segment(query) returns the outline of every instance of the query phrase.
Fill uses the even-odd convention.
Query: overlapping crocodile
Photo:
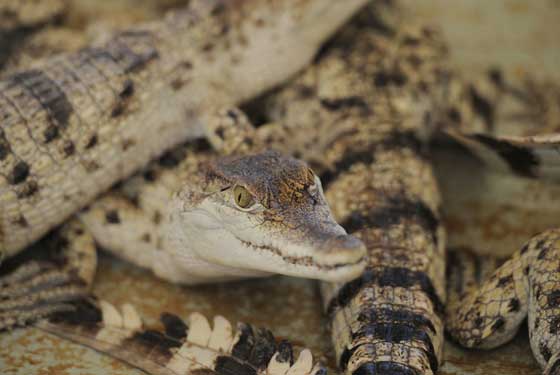
[[[368,267],[362,276],[349,284],[326,284],[322,287],[327,311],[332,318],[333,337],[340,366],[348,373],[434,373],[441,361],[445,296],[444,277],[444,235],[439,219],[439,198],[434,178],[419,138],[423,130],[431,130],[440,119],[438,109],[453,119],[464,117],[464,112],[437,101],[442,87],[448,87],[450,78],[440,62],[445,51],[436,33],[428,29],[412,32],[387,29],[388,38],[357,22],[356,27],[340,37],[341,41],[275,99],[270,115],[282,126],[258,129],[266,146],[293,153],[316,164],[327,184],[326,194],[338,219],[365,242],[369,252]],[[473,305],[465,305],[466,312],[456,312],[457,301],[448,310],[450,332],[466,345],[491,346],[511,337],[515,333],[518,321],[531,309],[530,322],[533,349],[540,363],[551,373],[558,371],[558,337],[554,331],[558,302],[555,296],[557,282],[552,261],[544,273],[539,271],[545,260],[554,260],[559,249],[556,231],[551,231],[532,241],[519,256],[502,266],[486,287],[472,292]],[[533,152],[532,145],[514,146],[510,140],[497,143],[475,137],[478,144],[492,151],[515,170],[520,165],[511,162],[512,151],[521,150],[530,159],[540,158],[543,166],[541,149],[554,150],[554,142],[541,142]],[[121,211],[111,195],[98,202],[84,217],[91,215],[93,223],[100,223],[99,233],[108,233],[112,225],[134,220],[134,214],[121,221]],[[147,207],[149,199],[142,199],[150,182],[157,177],[156,185],[169,178],[157,167],[148,169],[144,176],[130,182],[123,191],[128,198],[128,208]],[[234,199],[242,209],[246,201],[250,208],[257,202],[266,207],[267,196],[233,187]],[[307,126],[309,134],[318,134],[319,138],[311,140],[315,147],[285,142],[290,134]],[[480,110],[481,97],[473,94],[478,100],[468,100],[467,110],[486,118]],[[254,147],[255,139],[241,136],[239,147]],[[183,158],[174,159],[171,154],[161,162],[178,166]],[[219,144],[220,127],[210,137],[214,144]],[[525,288],[532,289],[537,300],[530,301]],[[129,230],[136,237],[123,240],[135,244],[139,233]],[[142,239],[152,241],[152,233],[142,233]],[[475,316],[482,306],[484,312],[477,321]],[[356,32],[363,33],[357,42],[348,42],[355,39]],[[231,113],[232,121],[236,122],[240,114]],[[363,77],[373,77],[373,82],[364,82]],[[488,306],[478,295],[491,301]],[[496,289],[502,293],[496,301]],[[107,243],[114,249],[120,245]],[[537,173],[533,162],[532,175]]]

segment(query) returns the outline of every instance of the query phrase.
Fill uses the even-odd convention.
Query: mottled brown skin
[[[41,241],[33,248],[28,251],[35,255],[41,254],[40,258],[28,259],[27,253],[11,259],[2,265],[7,274],[0,277],[0,332],[16,326],[23,326],[35,320],[39,317],[62,311],[67,311],[72,309],[71,301],[88,296],[94,277],[97,263],[96,248],[94,240],[83,224],[77,220],[73,220],[64,225]],[[14,268],[14,272],[9,273]]]
[[[6,65],[11,65],[11,61],[14,55],[18,55],[18,49],[20,49],[24,40],[25,40],[42,28],[59,20],[67,9],[68,0],[45,0],[41,1],[25,0],[0,0],[0,76],[2,75],[1,70]]]
[[[560,230],[552,229],[536,236],[487,278],[475,279],[471,274],[476,273],[475,258],[459,254],[460,262],[450,263],[450,272],[456,279],[453,284],[459,287],[450,289],[450,298],[446,316],[446,328],[452,338],[465,347],[491,349],[509,341],[517,332],[524,320],[528,316],[529,334],[532,349],[535,357],[544,370],[544,374],[558,374],[560,370],[560,291],[558,287],[560,280]]]
[[[338,364],[345,374],[430,374],[436,371],[441,362],[443,338],[443,308],[446,297],[444,273],[445,263],[445,237],[439,215],[440,197],[430,164],[417,137],[428,123],[429,94],[437,89],[443,79],[442,60],[445,55],[445,48],[434,31],[426,29],[400,31],[390,28],[384,32],[367,28],[380,23],[359,20],[336,40],[315,66],[309,69],[274,99],[270,112],[274,121],[284,125],[297,124],[300,134],[318,134],[319,138],[305,138],[306,146],[291,150],[304,158],[316,159],[317,151],[307,151],[313,145],[324,145],[324,154],[318,169],[322,168],[326,195],[336,217],[348,231],[364,241],[368,251],[368,266],[360,278],[346,284],[322,284],[321,288],[330,324]]]
[[[333,7],[320,0],[292,1],[269,0],[264,2],[251,0],[231,2],[195,0],[185,9],[171,13],[162,21],[149,23],[118,33],[101,45],[53,58],[30,70],[13,74],[0,81],[0,204],[2,208],[0,219],[0,250],[9,256],[15,254],[67,218],[117,181],[123,179],[165,150],[188,138],[202,135],[201,115],[208,103],[240,103],[281,82],[307,63],[322,41],[365,1],[354,0]],[[297,48],[293,48],[293,40],[298,40]],[[323,16],[333,21],[324,23]]]

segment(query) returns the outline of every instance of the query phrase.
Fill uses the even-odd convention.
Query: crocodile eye
[[[238,206],[244,209],[248,208],[254,204],[255,202],[254,198],[250,192],[242,186],[236,185],[233,191],[235,202]]]

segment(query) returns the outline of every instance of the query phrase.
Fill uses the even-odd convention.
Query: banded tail
[[[265,329],[257,329],[248,324],[238,323],[235,331],[229,321],[219,315],[213,319],[213,328],[205,317],[198,313],[192,313],[185,321],[175,315],[168,313],[162,313],[159,320],[163,328],[144,328],[140,317],[132,305],[124,304],[120,312],[108,302],[91,299],[82,299],[74,302],[72,310],[55,313],[49,319],[37,322],[35,326],[53,334],[87,346],[121,360],[152,375],[176,375],[180,374],[193,375],[241,375],[326,375],[326,370],[320,363],[314,363],[311,352],[307,349],[302,350],[298,358],[294,358],[292,343],[284,340],[278,342],[270,331]]]

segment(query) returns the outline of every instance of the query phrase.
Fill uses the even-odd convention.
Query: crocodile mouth
[[[235,236],[236,239],[246,248],[252,251],[265,252],[280,260],[280,264],[291,266],[286,269],[271,269],[271,271],[292,276],[317,279],[328,281],[347,281],[359,276],[365,267],[367,257],[364,252],[356,252],[356,256],[350,259],[346,262],[322,262],[316,259],[316,257],[309,255],[295,256],[297,255],[285,255],[280,248],[271,244],[256,244]]]

